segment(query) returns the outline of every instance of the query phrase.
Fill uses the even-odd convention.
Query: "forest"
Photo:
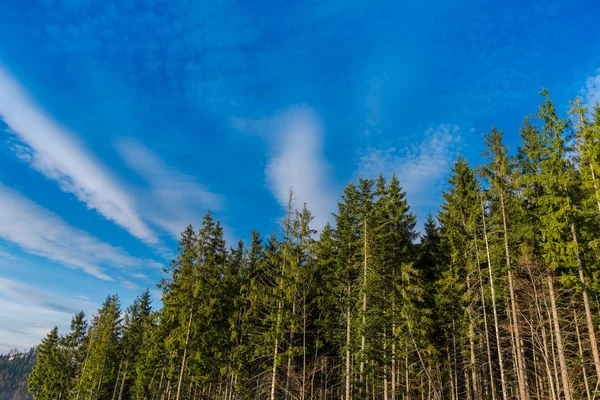
[[[28,400],[32,398],[28,394],[26,378],[35,363],[35,352],[33,348],[25,353],[14,349],[5,354],[0,353],[0,400]]]
[[[421,233],[397,176],[360,178],[344,187],[331,221],[319,233],[310,227],[312,217],[307,205],[296,205],[292,191],[278,232],[265,236],[253,230],[250,243],[227,247],[221,225],[208,212],[198,230],[189,225],[181,235],[177,254],[159,284],[161,308],[154,306],[148,289],[124,310],[117,295],[109,295],[89,321],[84,313],[74,315],[69,333],[53,329],[37,347],[37,362],[27,381],[33,399],[119,400],[126,399],[268,399],[502,400],[513,399],[592,400],[600,397],[600,357],[596,335],[600,319],[600,105],[588,109],[580,97],[571,103],[568,115],[559,116],[546,90],[542,90],[539,110],[525,118],[520,129],[520,142],[513,153],[504,142],[502,130],[493,126],[485,136],[484,164],[473,167],[460,155],[451,169],[438,214],[427,218]]]

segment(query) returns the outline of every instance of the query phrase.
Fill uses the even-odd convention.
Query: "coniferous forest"
[[[35,399],[226,399],[373,399],[498,400],[515,399],[590,400],[600,398],[600,358],[597,335],[600,331],[600,105],[588,110],[580,98],[571,103],[569,115],[558,115],[547,91],[543,90],[539,111],[525,118],[518,134],[520,138],[516,151],[509,151],[500,128],[493,127],[485,136],[484,164],[475,166],[460,156],[452,167],[437,217],[429,215],[420,234],[401,184],[396,177],[359,178],[343,189],[332,221],[318,233],[311,228],[311,214],[306,205],[295,204],[292,192],[279,232],[266,236],[252,231],[251,241],[227,249],[221,225],[208,212],[198,230],[189,225],[181,235],[177,254],[158,286],[162,293],[162,307],[154,307],[148,290],[125,309],[116,295],[110,295],[90,320],[82,312],[74,316],[70,332],[51,331],[37,347],[37,363],[28,378],[29,391]]]

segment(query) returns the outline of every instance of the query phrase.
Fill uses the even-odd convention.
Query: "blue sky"
[[[494,124],[505,130],[507,142],[514,147],[522,117],[537,110],[540,87],[547,86],[559,110],[565,111],[569,100],[580,94],[589,102],[600,100],[600,10],[597,2],[445,1],[370,2],[346,1],[271,2],[216,1],[207,6],[194,1],[116,1],[45,0],[36,2],[4,1],[0,15],[0,351],[31,346],[54,325],[66,330],[71,314],[80,309],[92,314],[107,293],[119,292],[125,306],[145,287],[154,287],[175,249],[178,234],[189,222],[197,225],[208,208],[225,224],[228,242],[248,238],[252,227],[266,234],[276,229],[290,187],[295,190],[297,204],[307,201],[318,229],[329,219],[341,188],[354,177],[398,174],[418,217],[436,209],[448,170],[459,152],[475,163],[480,160],[483,133]]]

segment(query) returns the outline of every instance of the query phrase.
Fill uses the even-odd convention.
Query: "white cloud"
[[[0,257],[6,258],[9,259],[15,259],[15,257],[7,251],[0,247]]]
[[[367,111],[367,117],[365,123],[366,127],[364,132],[367,136],[371,134],[377,134],[381,133],[380,125],[381,125],[383,117],[382,100],[384,85],[384,80],[377,76],[370,81],[369,90],[365,102],[365,107]]]
[[[69,327],[70,319],[74,313],[83,310],[89,313],[94,307],[88,298],[76,302],[70,297],[51,295],[37,288],[15,281],[0,276],[0,321],[0,352],[5,353],[13,348],[26,349],[35,345],[57,324],[63,334]]]
[[[587,105],[591,108],[597,103],[600,103],[600,70],[598,70],[596,76],[589,77],[586,81],[586,86],[583,91]]]
[[[138,207],[144,218],[159,226],[177,239],[188,224],[192,223],[196,224],[200,222],[203,214],[207,209],[217,211],[223,208],[223,199],[218,195],[212,192],[196,181],[194,177],[183,174],[167,166],[161,158],[137,140],[131,139],[121,139],[114,144],[121,157],[127,165],[146,181],[148,188],[140,190],[136,199]]]
[[[412,207],[424,209],[436,205],[436,194],[442,185],[456,157],[461,141],[461,132],[459,127],[455,125],[442,125],[428,129],[425,133],[423,139],[419,144],[400,149],[394,148],[383,149],[379,148],[368,148],[361,157],[358,172],[359,176],[375,178],[381,173],[385,176],[396,174],[403,188],[407,193],[407,197]]]
[[[122,279],[121,284],[128,289],[133,290],[138,289],[139,287],[139,285],[133,282],[127,280],[123,280]]]
[[[9,127],[11,131],[20,142],[13,147],[19,158],[25,161],[50,180],[56,181],[62,190],[73,194],[89,208],[95,210],[106,218],[116,223],[138,238],[149,244],[157,244],[157,239],[146,225],[139,217],[133,205],[133,201],[109,172],[68,130],[57,122],[35,103],[15,79],[0,65],[0,116]]]
[[[151,260],[144,260],[130,256],[123,249],[115,247],[98,239],[79,229],[71,226],[55,214],[41,207],[0,182],[0,237],[19,246],[26,252],[47,258],[72,268],[80,269],[100,279],[111,280],[110,276],[105,272],[103,267],[127,267],[132,268],[157,267],[158,263]]]
[[[301,208],[304,202],[314,216],[312,227],[320,230],[330,218],[330,214],[335,210],[336,189],[332,183],[331,174],[331,166],[325,159],[323,147],[324,135],[322,123],[318,115],[310,108],[306,106],[296,106],[279,113],[269,119],[255,121],[235,120],[234,123],[238,128],[265,135],[270,142],[271,150],[268,163],[265,169],[267,185],[281,206],[286,208],[288,201],[290,188],[294,193],[294,201],[296,208]]]

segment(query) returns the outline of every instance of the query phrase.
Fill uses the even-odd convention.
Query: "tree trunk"
[[[474,321],[472,307],[470,306],[468,307],[469,321],[469,342],[470,358],[469,371],[471,374],[471,379],[472,400],[479,400],[479,395],[477,381],[476,360],[474,338]],[[467,275],[467,287],[469,293],[471,290],[470,275]]]
[[[485,217],[485,211],[483,201],[481,198],[482,215],[486,252],[490,284],[492,305],[493,311],[495,334],[496,332],[496,340],[500,372],[501,385],[503,400],[507,400],[508,398],[504,368],[502,350],[500,335],[496,301],[495,288],[493,278],[491,258]]]
[[[183,379],[185,371],[185,366],[187,358],[187,352],[189,343],[191,328],[192,320],[193,318],[194,308],[193,305],[190,309],[190,313],[189,318],[185,344],[184,349],[178,382],[178,385],[176,395],[176,400],[180,399],[181,390],[183,382]]]
[[[392,336],[391,363],[391,400],[397,400],[396,387],[397,387],[396,368],[396,337],[395,306],[395,302],[392,298],[392,333],[391,338]]]
[[[273,359],[273,365],[271,383],[271,388],[270,399],[275,400],[276,379],[277,371],[277,360],[279,343],[278,339],[280,326],[281,322],[281,312],[282,304],[281,306],[281,299],[278,303],[278,309],[276,330],[276,334],[274,346]]]
[[[383,360],[384,365],[383,378],[384,378],[383,387],[383,396],[384,400],[388,400],[388,389],[387,368],[387,361],[385,358],[387,358],[387,331],[385,327],[384,328],[384,336],[383,334],[384,341],[383,345],[384,347],[383,352],[384,356],[384,362]]]
[[[600,382],[600,358],[591,311],[589,301],[586,283],[583,268],[583,264],[579,250],[577,234],[575,225],[572,221],[571,228],[573,243],[575,244],[577,265],[583,299],[586,318],[588,333],[591,346],[595,369],[597,376],[597,382]]]
[[[284,396],[285,400],[288,400],[290,396],[289,387],[291,379],[292,369],[292,361],[293,357],[291,355],[294,345],[294,323],[292,322],[289,336],[289,340],[288,349],[290,353],[287,358],[287,367],[286,376],[285,391]],[[292,318],[294,318],[296,309],[294,300],[292,300]]]
[[[351,353],[350,349],[351,339],[351,314],[350,303],[347,307],[346,330],[346,363],[345,396],[345,400],[351,400],[351,391],[350,393],[351,385]],[[350,298],[351,292],[350,282],[348,282],[348,302],[350,302]]]
[[[489,331],[488,327],[486,306],[484,288],[481,269],[480,265],[479,252],[477,241],[477,237],[475,237],[476,259],[478,271],[480,289],[481,293],[482,308],[483,314],[486,346],[487,356],[489,371],[491,392],[491,396],[492,400],[496,400],[496,395],[494,379],[493,366],[491,356],[491,348],[489,336]]]
[[[363,250],[363,279],[362,288],[363,292],[362,311],[362,321],[361,344],[360,355],[361,353],[360,368],[360,375],[359,377],[361,398],[364,394],[364,375],[365,353],[365,338],[366,322],[367,300],[367,280],[368,260],[367,251],[368,247],[367,243],[368,239],[367,234],[367,221],[365,218],[364,225],[364,229],[363,233],[364,237]]]
[[[512,318],[514,326],[517,361],[517,374],[519,390],[519,395],[521,400],[526,400],[529,398],[526,386],[526,373],[523,358],[523,352],[521,344],[519,319],[516,307],[516,299],[514,291],[514,285],[509,247],[507,220],[504,198],[504,194],[502,188],[499,190],[500,194],[501,208],[503,220],[503,230],[506,264],[508,272],[508,278],[511,309]]]
[[[575,326],[578,345],[579,356],[581,360],[582,376],[583,376],[584,384],[586,389],[587,399],[591,400],[591,395],[587,376],[587,372],[585,367],[585,363],[583,362],[584,358],[580,335],[579,328],[579,322],[576,311],[573,309],[574,322]]]
[[[547,277],[551,304],[552,316],[554,327],[554,332],[556,340],[561,376],[565,400],[572,400],[572,396],[571,391],[568,373],[564,351],[564,346],[561,333],[555,296],[554,287],[554,277],[549,273]]]
[[[119,393],[118,400],[122,400],[123,396],[124,389],[127,372],[127,369],[125,369],[121,382]],[[127,364],[126,362],[126,366],[127,368]]]

